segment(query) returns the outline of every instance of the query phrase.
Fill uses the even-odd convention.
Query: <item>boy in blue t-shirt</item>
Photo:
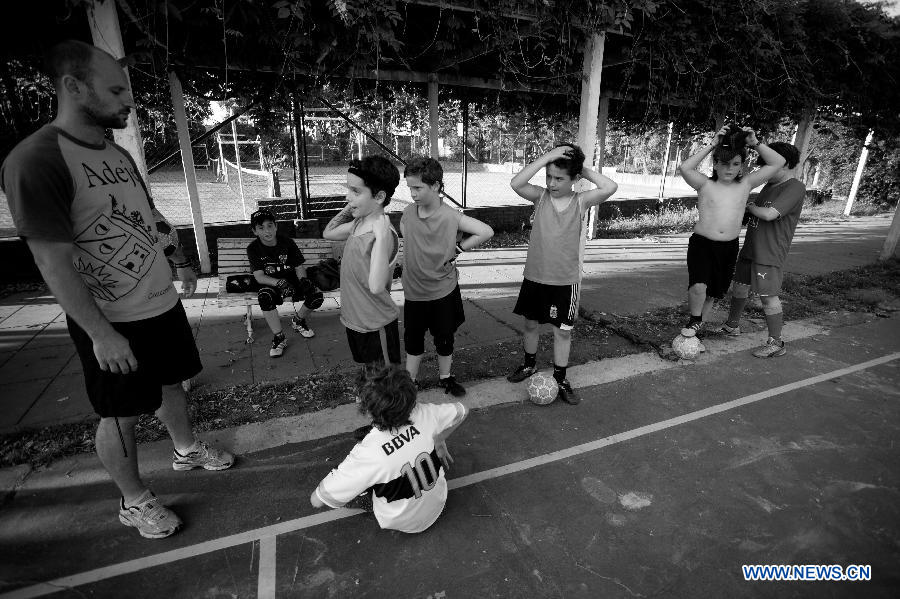
[[[312,338],[315,333],[307,324],[306,318],[311,311],[321,306],[324,300],[323,296],[306,276],[305,258],[292,240],[277,233],[277,224],[273,214],[266,210],[258,210],[251,215],[251,227],[257,238],[246,249],[254,279],[261,286],[258,292],[258,301],[264,317],[274,336],[269,355],[273,357],[281,357],[287,344],[276,306],[282,305],[285,297],[289,297],[293,303],[303,299],[303,304],[292,320],[292,328],[306,338]]]

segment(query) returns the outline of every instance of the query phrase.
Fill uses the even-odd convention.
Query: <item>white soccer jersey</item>
[[[421,532],[433,524],[442,512],[447,496],[447,485],[442,466],[435,452],[434,436],[462,421],[466,414],[466,408],[460,403],[446,404],[416,404],[410,415],[411,424],[387,431],[372,429],[364,439],[355,445],[348,456],[317,487],[316,494],[321,501],[332,508],[341,507],[369,488],[373,491],[373,510],[380,527],[410,533]]]

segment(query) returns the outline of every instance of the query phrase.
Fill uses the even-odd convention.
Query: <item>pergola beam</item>
[[[513,93],[537,93],[551,95],[568,95],[560,86],[526,85],[513,84],[495,79],[489,79],[473,76],[465,76],[442,73],[431,73],[419,71],[387,70],[365,70],[361,69],[329,74],[329,77],[426,84],[435,79],[439,85],[446,86],[495,90]],[[603,91],[601,95],[617,101],[634,102],[642,102],[645,98],[640,95],[641,88],[632,87],[633,92],[623,93],[616,91]],[[281,70],[267,66],[249,67],[238,65],[229,65],[229,70],[248,71],[281,75]],[[692,107],[696,104],[693,100],[678,98],[665,101],[665,105]],[[221,70],[221,66],[182,65],[183,69]],[[316,75],[320,73],[296,71],[300,75]],[[312,111],[312,107],[305,110]]]

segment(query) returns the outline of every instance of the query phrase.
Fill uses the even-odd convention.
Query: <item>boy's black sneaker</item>
[[[464,387],[456,381],[454,376],[450,376],[439,380],[439,385],[445,390],[445,394],[450,394],[456,397],[461,397],[467,394]]]
[[[699,338],[703,338],[703,321],[696,321],[694,322],[688,322],[681,330],[681,335],[685,337],[695,336]]]
[[[537,371],[536,366],[528,366],[524,365],[521,365],[514,371],[506,377],[509,382],[514,383],[520,382],[531,376]]]
[[[558,387],[559,389],[557,397],[560,400],[571,405],[576,405],[580,403],[580,399],[572,388],[568,380],[567,379],[561,382],[558,382]]]
[[[272,345],[269,352],[270,357],[276,358],[282,356],[287,345],[286,337],[282,334],[276,335],[273,339]]]

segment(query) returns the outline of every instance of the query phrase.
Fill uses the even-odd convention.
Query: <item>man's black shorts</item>
[[[459,286],[457,285],[451,293],[439,299],[423,301],[406,300],[404,304],[404,343],[407,354],[416,356],[424,354],[424,341],[426,332],[430,332],[434,338],[452,338],[459,326],[465,322],[465,315]]]
[[[191,328],[180,300],[170,310],[158,316],[138,321],[111,323],[114,329],[127,339],[138,363],[137,371],[127,374],[119,374],[101,370],[94,354],[92,341],[85,331],[71,318],[67,317],[68,328],[82,364],[88,397],[96,413],[103,417],[125,417],[153,413],[160,407],[162,398],[162,386],[178,384],[195,376],[203,369]]]
[[[552,285],[535,282],[524,278],[519,293],[513,312],[530,320],[543,324],[548,323],[561,330],[566,331],[572,330],[577,318],[580,295],[580,284],[562,285]]]
[[[355,363],[364,364],[381,361],[386,364],[401,364],[401,355],[398,320],[394,320],[386,325],[380,330],[362,333],[346,328],[346,334],[353,358]]]
[[[689,287],[699,283],[707,285],[706,296],[721,299],[727,291],[733,278],[739,247],[739,242],[737,238],[729,241],[721,241],[711,240],[694,232],[690,237],[687,255],[687,260],[689,275]]]

